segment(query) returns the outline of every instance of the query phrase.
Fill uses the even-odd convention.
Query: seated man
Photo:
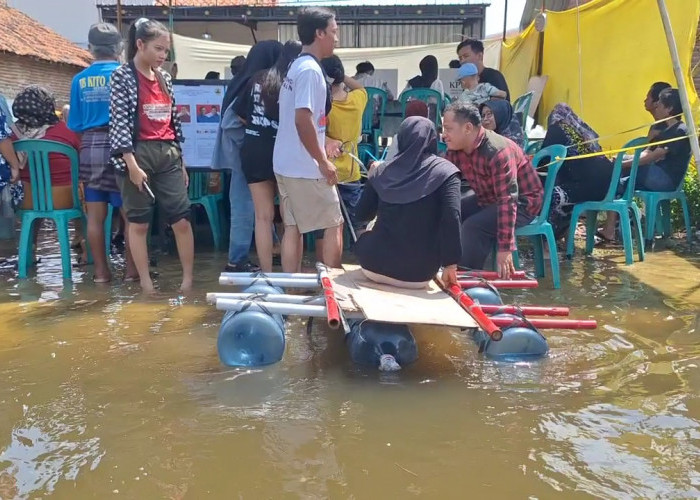
[[[484,52],[484,46],[481,41],[474,39],[465,39],[457,46],[457,53],[461,64],[468,63],[472,63],[476,65],[479,73],[479,81],[482,83],[488,83],[501,90],[506,93],[505,99],[510,101],[510,96],[508,87],[505,78],[501,72],[496,69],[485,67],[483,62]]]
[[[662,91],[671,87],[670,83],[662,82],[655,82],[650,88],[644,101],[645,110],[651,114],[655,121],[662,119],[658,114],[659,109],[659,96]],[[654,140],[659,133],[666,128],[666,123],[657,123],[659,124],[652,125],[649,131],[648,136],[650,142]]]
[[[677,117],[671,118],[682,113],[682,108],[678,89],[668,88],[660,92],[655,114],[656,119],[667,119],[662,123],[664,127],[657,132],[654,138],[655,142],[686,137],[661,145],[648,147],[640,154],[639,165],[635,185],[636,190],[671,192],[676,190],[685,176],[689,163],[691,151],[687,126]],[[615,212],[608,212],[605,226],[601,233],[605,239],[614,239],[617,218]],[[623,162],[623,174],[631,168],[633,159],[630,155]],[[624,191],[625,182],[624,178],[619,190]]]
[[[458,167],[474,192],[463,199],[461,209],[462,225],[461,229],[462,251],[461,265],[475,269],[482,269],[496,241],[497,245],[497,270],[502,278],[509,278],[515,270],[511,252],[516,249],[514,229],[529,224],[540,211],[543,203],[543,187],[530,161],[519,146],[510,140],[482,127],[478,107],[457,101],[448,107],[443,117],[443,136],[448,148],[447,159]]]

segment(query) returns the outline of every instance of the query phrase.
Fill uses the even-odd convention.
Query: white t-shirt
[[[300,140],[295,123],[295,110],[300,109],[310,109],[316,126],[317,138],[322,151],[325,145],[326,115],[325,111],[327,92],[327,87],[321,67],[312,56],[300,56],[292,64],[284,81],[280,92],[279,105],[279,126],[274,148],[273,161],[273,168],[275,173],[287,177],[298,178],[319,179],[323,178],[317,163],[308,152]]]

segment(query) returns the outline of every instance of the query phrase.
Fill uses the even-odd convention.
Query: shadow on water
[[[600,328],[594,331],[546,331],[552,352],[545,360],[508,365],[481,358],[471,340],[454,330],[424,327],[413,328],[419,346],[420,360],[397,373],[386,374],[350,363],[342,335],[316,321],[308,334],[305,319],[289,319],[285,359],[273,366],[250,370],[221,367],[216,354],[216,336],[221,314],[205,303],[204,292],[222,290],[216,283],[226,256],[209,252],[197,253],[196,293],[184,298],[176,292],[180,270],[176,258],[162,256],[158,263],[160,295],[145,300],[133,284],[94,285],[87,270],[75,270],[73,286],[62,282],[55,242],[45,238],[37,273],[21,282],[12,271],[1,271],[0,376],[6,381],[0,388],[0,498],[33,498],[47,494],[62,498],[125,496],[129,498],[199,498],[204,496],[250,498],[366,498],[491,496],[547,498],[561,492],[568,498],[694,497],[700,495],[700,377],[697,332],[697,259],[680,259],[670,251],[650,255],[645,263],[622,267],[618,251],[562,263],[563,289],[552,291],[546,278],[539,289],[505,293],[508,302],[567,305],[577,318],[597,318]]]

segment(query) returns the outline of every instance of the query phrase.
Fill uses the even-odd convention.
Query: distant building
[[[99,21],[99,13],[97,9],[95,0],[6,0],[6,6],[14,8],[31,17],[82,48],[87,48],[87,35],[90,26]]]
[[[172,0],[172,10],[168,0],[121,0],[123,29],[130,23],[141,17],[153,18],[168,24],[172,18],[173,31],[179,35],[228,43],[251,44],[254,40],[275,39],[283,41],[296,37],[296,9],[305,5],[325,5],[335,10],[340,28],[340,47],[374,47],[403,46],[457,42],[466,36],[483,38],[486,4],[467,4],[462,0],[398,0],[394,5],[368,0],[360,2],[349,0],[329,0],[325,2],[317,0],[280,1],[268,0]],[[96,0],[101,16],[105,21],[117,23],[116,0]]]
[[[0,75],[0,92],[11,100],[20,89],[29,84],[37,84],[48,88],[55,94],[58,106],[69,103],[70,98],[70,87],[73,76],[91,63],[92,58],[89,52],[77,46],[27,15],[16,9],[4,6],[4,1],[0,0]]]

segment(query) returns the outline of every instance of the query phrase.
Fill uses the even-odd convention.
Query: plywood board
[[[476,324],[470,315],[432,281],[429,288],[419,290],[403,289],[373,282],[366,278],[358,266],[345,266],[345,270],[337,269],[331,270],[330,274],[338,302],[343,311],[349,313],[361,312],[366,319],[381,322],[450,326],[464,328],[476,328]]]
[[[533,94],[528,115],[533,118],[538,107],[548,80],[548,75],[543,75],[541,76],[535,76],[531,77],[528,83],[528,92],[533,92]]]

